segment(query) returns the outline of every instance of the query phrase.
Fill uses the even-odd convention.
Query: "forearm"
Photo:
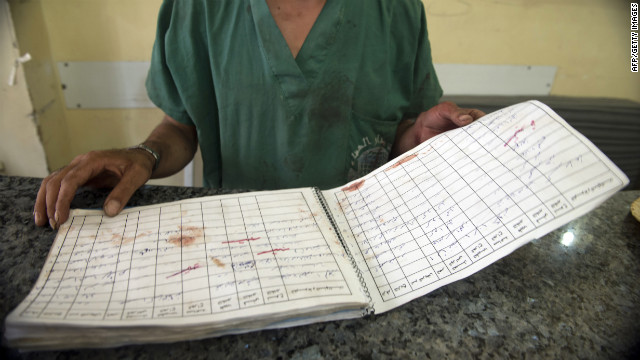
[[[158,153],[159,157],[159,161],[156,168],[152,174],[152,178],[160,178],[172,175],[184,168],[192,159],[198,147],[197,134],[195,127],[184,125],[166,115],[162,122],[157,126],[143,143]]]

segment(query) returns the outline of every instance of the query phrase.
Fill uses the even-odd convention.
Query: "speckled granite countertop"
[[[20,353],[3,345],[0,351],[0,358],[57,359],[169,358],[174,359],[249,359],[262,358],[307,359],[359,358],[366,359],[453,358],[458,359],[483,358],[590,358],[605,359],[638,358],[640,351],[640,225],[629,213],[630,203],[640,196],[640,191],[621,191],[596,210],[525,246],[473,276],[444,287],[387,313],[363,319],[321,323],[299,327],[169,344],[129,346],[113,349]],[[34,227],[32,209],[40,179],[0,176],[0,310],[3,322],[9,312],[25,297],[36,280],[55,235],[52,229]],[[129,205],[142,205],[216,194],[215,190],[206,189],[146,186],[137,192]],[[107,193],[103,191],[81,190],[72,207],[99,208]],[[575,233],[575,240],[568,247],[561,243],[563,234],[568,231]]]

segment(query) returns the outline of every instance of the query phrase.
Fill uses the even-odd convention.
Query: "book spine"
[[[351,252],[349,247],[346,243],[327,203],[322,193],[319,188],[314,188],[314,192],[317,199],[324,211],[332,227],[334,232],[338,238],[359,280],[362,289],[368,300],[369,306],[364,309],[363,316],[374,315],[375,311],[372,299],[362,272],[357,265],[356,261]]]

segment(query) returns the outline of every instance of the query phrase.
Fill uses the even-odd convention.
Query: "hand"
[[[420,114],[412,126],[408,121],[399,125],[392,151],[392,156],[395,157],[411,149],[425,141],[443,132],[467,125],[485,115],[485,113],[477,109],[466,109],[458,107],[454,102],[443,102]]]
[[[54,172],[44,179],[38,192],[34,210],[34,218],[36,225],[43,226],[49,223],[52,228],[56,229],[68,219],[70,204],[79,186],[87,185],[99,187],[114,187],[105,201],[104,210],[108,216],[114,216],[119,213],[135,191],[151,177],[155,161],[152,155],[143,150],[137,149],[124,149],[120,150],[94,151],[78,156],[68,165]]]

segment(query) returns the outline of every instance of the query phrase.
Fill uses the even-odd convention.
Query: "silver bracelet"
[[[155,151],[151,148],[143,144],[138,144],[138,145],[127,148],[130,150],[137,149],[141,149],[146,151],[152,155],[154,157],[155,161],[152,171],[156,170],[159,164],[160,159],[160,155]]]

